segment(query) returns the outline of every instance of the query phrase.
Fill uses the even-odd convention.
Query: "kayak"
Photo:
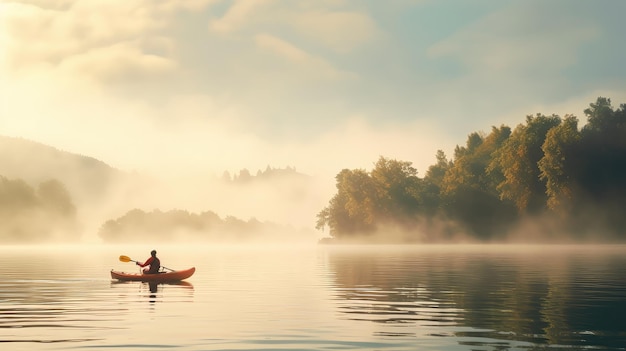
[[[132,281],[155,282],[165,282],[180,281],[188,278],[192,276],[195,271],[195,267],[184,270],[175,271],[169,272],[161,272],[154,274],[130,273],[123,272],[111,270],[111,278],[126,281]]]

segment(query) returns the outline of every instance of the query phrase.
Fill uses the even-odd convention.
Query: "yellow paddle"
[[[119,256],[119,260],[122,262],[136,262],[138,261],[133,260],[129,257],[124,255],[120,255],[122,256]]]
[[[119,258],[120,261],[123,262],[133,262],[138,263],[138,261],[133,260],[129,257],[124,255],[120,255]],[[172,269],[164,266],[160,266],[163,268],[172,271],[176,271]]]

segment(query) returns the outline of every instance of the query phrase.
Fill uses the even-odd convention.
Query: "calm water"
[[[163,265],[172,268],[197,267],[197,273],[184,284],[151,286],[141,282],[120,283],[110,280],[109,270],[137,271],[133,264],[118,262],[119,255],[127,255],[136,260],[144,260],[152,247],[87,247],[56,248],[0,247],[0,349],[5,350],[417,350],[626,350],[626,246],[580,246],[522,247],[490,246],[362,247],[358,248],[336,247],[245,248],[241,247],[158,247]]]

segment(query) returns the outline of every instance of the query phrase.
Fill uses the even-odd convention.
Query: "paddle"
[[[120,255],[122,256],[119,256],[119,260],[123,262],[131,262],[140,263],[137,261],[133,260],[129,257],[124,255]],[[174,272],[175,270],[172,269],[164,266],[160,266],[163,268]]]

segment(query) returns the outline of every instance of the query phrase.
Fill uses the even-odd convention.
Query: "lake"
[[[0,247],[0,347],[4,350],[427,350],[626,350],[626,245],[588,246],[456,246],[249,246],[92,246],[20,246]],[[143,262],[153,248],[157,249],[163,265],[176,270],[196,266],[197,272],[186,283],[153,285],[139,282],[121,283],[110,279],[110,269],[137,272],[135,264],[118,261],[121,254]]]

